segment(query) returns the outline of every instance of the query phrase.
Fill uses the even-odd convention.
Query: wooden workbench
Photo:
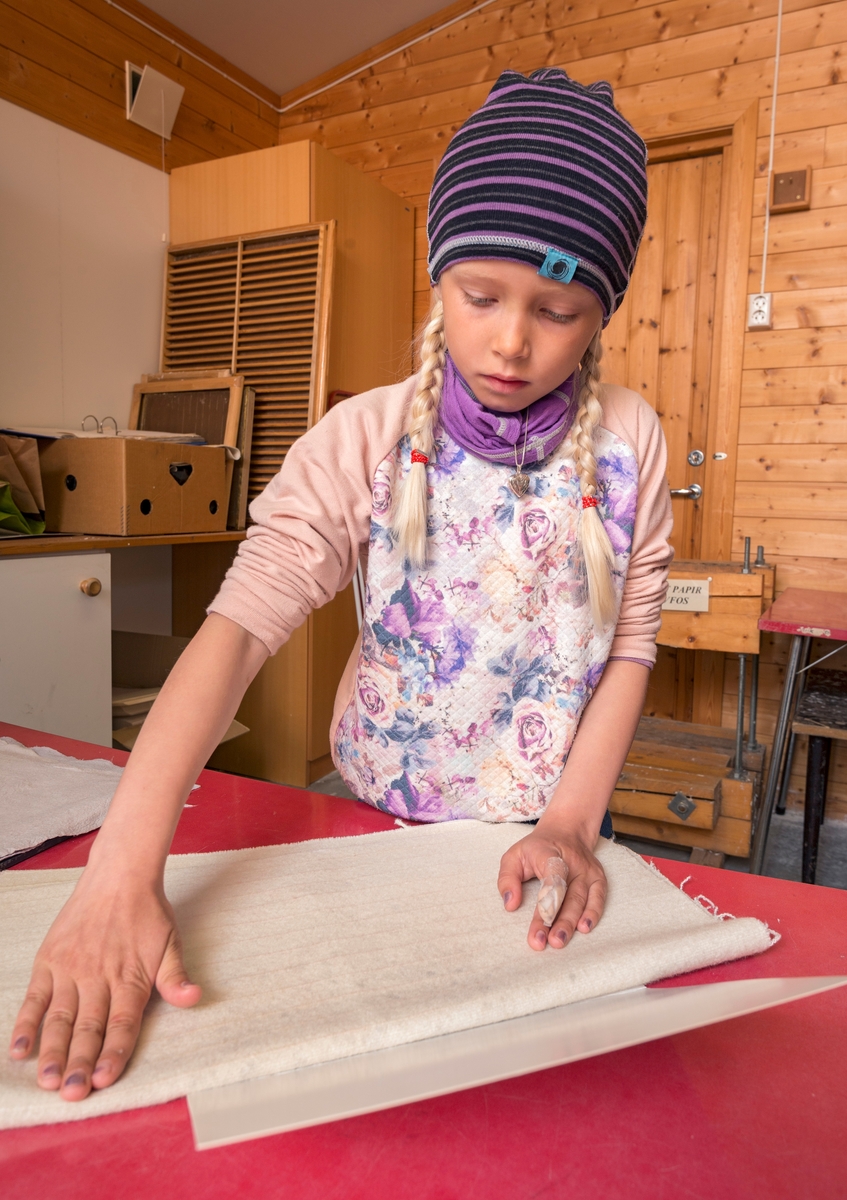
[[[843,1120],[847,1105],[847,993],[847,988],[702,1029],[537,1074],[354,1119],[200,1153],[194,1150],[185,1101],[87,1121],[0,1133],[3,1200],[83,1200],[185,1195],[210,1200],[289,1198],[293,1200],[487,1200],[576,1197],[586,1200],[745,1200],[760,1196],[772,1200],[826,1200],[844,1195],[847,1165]],[[847,892],[659,860],[664,873],[692,894],[705,893],[725,911],[759,917],[782,933],[782,941],[765,955],[678,978],[670,985],[774,975],[843,974],[847,963]],[[175,834],[174,853],[207,851],[370,832],[393,827],[392,818],[359,803],[205,771]],[[31,869],[84,863],[92,834],[55,847],[23,865]],[[103,749],[0,725],[0,733],[83,757],[102,756]]]

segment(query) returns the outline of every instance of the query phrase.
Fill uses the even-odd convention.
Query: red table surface
[[[759,630],[788,634],[827,638],[835,640],[847,640],[847,593],[821,591],[797,588],[787,588],[774,602],[758,621]]]
[[[523,1200],[558,1197],[740,1200],[755,1196],[790,1200],[847,1196],[847,988],[746,1017],[543,1072],[400,1108],[215,1150],[195,1152],[184,1100],[108,1117],[0,1133],[0,1192],[5,1200],[32,1200],[36,1197],[129,1200],[148,1195],[166,1196],[368,1200],[410,1197],[431,1200]],[[704,893],[724,911],[761,918],[783,935],[767,954],[676,978],[675,984],[770,976],[847,974],[847,893],[660,859],[661,870],[677,884],[689,875],[688,894]],[[361,834],[393,826],[390,818],[355,802],[205,771],[176,832],[174,851],[180,853],[298,841],[320,836]],[[126,754],[0,724],[0,734],[78,755],[124,761]],[[83,863],[92,834],[46,851],[23,866],[31,869]]]

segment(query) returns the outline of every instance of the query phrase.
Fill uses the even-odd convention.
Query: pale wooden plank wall
[[[220,68],[266,99],[264,103],[194,59],[101,0],[0,0],[0,97],[159,168],[161,164],[161,140],[125,118],[125,59],[141,67],[148,64],[183,85],[186,90],[172,136],[165,146],[165,169],[274,145],[278,137],[277,96],[134,0],[121,0],[122,5]]]
[[[498,2],[282,115],[281,141],[312,137],[415,203],[417,216],[416,319],[427,314],[425,204],[435,166],[456,127],[483,101],[500,70],[562,66],[583,83],[606,77],[615,85],[618,106],[638,127],[647,128],[667,111],[759,101],[758,173],[752,233],[751,292],[759,288],[777,0],[671,0],[658,6],[642,0],[524,0],[520,3]],[[812,210],[772,218],[767,288],[774,291],[775,330],[745,337],[744,379],[734,528],[734,556],[739,556],[745,534],[764,544],[768,560],[778,563],[777,584],[847,590],[847,291],[847,75],[844,68],[847,4],[787,0],[785,6],[775,169],[813,166]],[[761,730],[770,735],[787,653],[786,639],[767,638],[762,662]],[[830,794],[834,809],[847,816],[847,757],[843,743],[836,757]],[[727,668],[723,720],[732,724],[737,674],[731,663]],[[805,746],[793,778],[795,800],[802,785]]]

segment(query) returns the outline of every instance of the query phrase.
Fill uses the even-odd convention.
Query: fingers
[[[52,997],[53,985],[50,971],[36,964],[24,1002],[20,1009],[11,1036],[9,1053],[13,1059],[19,1060],[27,1058],[34,1047],[39,1027]]]
[[[144,1010],[152,989],[139,982],[129,984],[122,984],[114,993],[102,1047],[96,1055],[96,1064],[91,1075],[91,1086],[95,1089],[107,1088],[120,1076],[131,1056],[139,1035]]]
[[[156,987],[163,999],[176,1007],[190,1007],[198,1002],[203,990],[197,985],[191,983],[184,965],[180,940],[176,930],[172,928],[156,979]]]
[[[65,1046],[66,1058],[61,1087],[62,1098],[71,1101],[83,1100],[91,1089],[91,1080],[94,1064],[102,1046],[109,1012],[109,991],[105,983],[93,991],[79,995],[76,1017],[71,1030],[69,1044]],[[50,1020],[48,1011],[42,1036],[42,1058],[44,1054],[44,1043]]]
[[[605,903],[606,887],[605,875],[590,880],[584,875],[575,877],[569,886],[561,909],[553,924],[547,940],[552,949],[559,949],[568,943],[577,929],[583,933],[589,933],[601,919]]]
[[[71,982],[54,982],[53,994],[43,1022],[37,1079],[38,1085],[47,1090],[59,1090],[65,1071],[68,1051],[78,1010],[79,997],[75,985]]]
[[[521,843],[516,843],[502,856],[497,885],[507,911],[511,912],[520,907],[522,896],[522,883],[535,877],[535,872],[527,866],[520,851]]]

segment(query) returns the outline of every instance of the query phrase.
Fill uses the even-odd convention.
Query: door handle
[[[695,483],[686,488],[670,489],[670,494],[672,498],[676,498],[698,500],[702,497],[703,490],[700,485]]]

